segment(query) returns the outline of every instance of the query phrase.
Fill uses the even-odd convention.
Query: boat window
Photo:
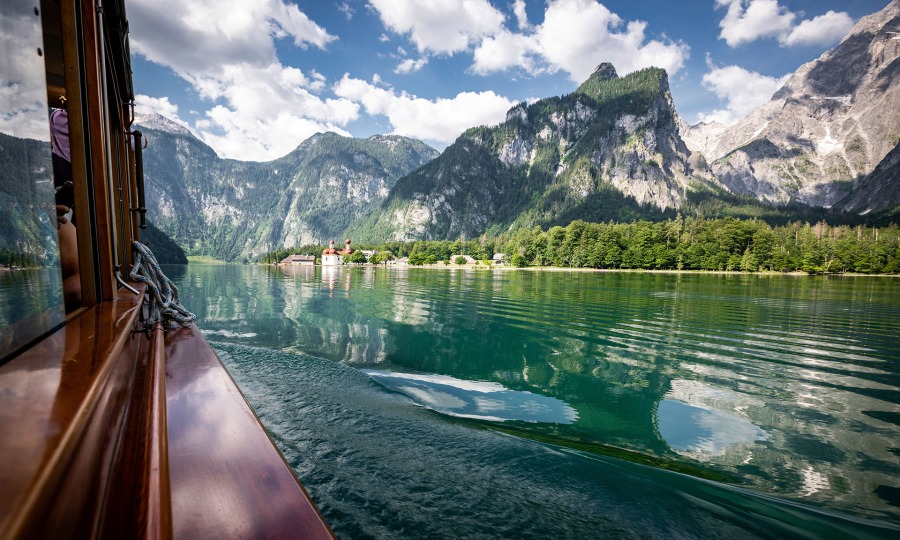
[[[0,19],[0,209],[0,342],[0,363],[25,345],[64,323],[64,302],[50,135],[40,3],[0,0],[3,15]]]

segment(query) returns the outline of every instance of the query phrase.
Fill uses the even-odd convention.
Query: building
[[[343,264],[343,257],[354,252],[350,247],[350,239],[345,240],[345,250],[336,250],[334,240],[330,240],[329,248],[326,248],[322,253],[321,262],[322,266],[339,266]]]
[[[280,265],[286,265],[297,266],[295,265],[311,266],[315,264],[315,257],[311,255],[303,255],[293,254],[295,255],[290,255],[278,263]]]

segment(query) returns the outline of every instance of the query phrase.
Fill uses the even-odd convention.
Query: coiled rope
[[[145,306],[149,306],[143,321],[144,328],[149,330],[155,323],[160,322],[165,329],[169,330],[181,327],[189,327],[196,317],[180,303],[178,290],[172,281],[164,275],[154,255],[148,247],[138,242],[132,241],[134,263],[129,276],[131,280],[146,284],[148,293],[145,297]]]

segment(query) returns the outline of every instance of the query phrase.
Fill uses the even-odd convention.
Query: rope
[[[163,274],[155,257],[148,247],[138,242],[132,241],[134,263],[129,276],[131,280],[146,284],[148,295],[144,298],[149,307],[149,314],[145,317],[143,322],[145,329],[150,329],[155,323],[160,322],[166,330],[175,329],[179,327],[189,327],[196,316],[188,311],[180,302],[177,288],[172,281]]]

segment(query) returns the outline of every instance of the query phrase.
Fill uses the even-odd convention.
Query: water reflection
[[[257,334],[253,332],[235,332],[228,330],[204,330],[203,333],[208,336],[221,336],[227,338],[252,338],[257,336]]]
[[[192,267],[176,278],[188,308],[201,316],[199,323],[213,343],[231,343],[301,353],[380,373],[424,373],[497,385],[507,391],[554,400],[578,412],[575,416],[530,422],[522,428],[543,439],[593,442],[725,473],[761,490],[868,515],[900,517],[889,489],[900,475],[900,325],[900,281],[882,278],[825,279],[769,276],[648,275],[615,273],[463,272],[410,269],[342,268],[339,275],[326,276],[322,268]],[[491,410],[494,394],[465,392],[452,385],[382,376],[381,384],[407,387],[411,398],[437,409],[507,419],[512,417]]]
[[[569,424],[577,420],[579,414],[562,400],[522,391],[510,390],[497,383],[461,380],[453,377],[430,374],[414,374],[362,369],[364,373],[380,384],[393,391],[404,394],[425,407],[448,415],[489,421],[517,421]]]
[[[0,169],[0,299],[0,360],[61,322],[64,318],[62,289],[56,276],[60,274],[58,245],[49,139],[49,124],[40,11],[36,2],[11,2],[5,1],[0,19],[0,141],[3,159]],[[18,268],[44,269],[21,272]]]
[[[752,457],[753,443],[766,441],[769,437],[767,432],[749,420],[745,415],[750,408],[763,406],[762,402],[757,399],[695,381],[672,380],[672,389],[659,404],[657,415],[658,431],[663,438],[677,453],[703,461],[729,454],[732,462],[747,464]]]
[[[323,266],[319,267],[322,275],[322,281],[329,291],[329,296],[333,298],[335,294],[335,289],[342,289],[345,291],[343,296],[349,298],[351,286],[350,275],[350,269],[344,277],[343,273],[343,267],[339,266]]]

